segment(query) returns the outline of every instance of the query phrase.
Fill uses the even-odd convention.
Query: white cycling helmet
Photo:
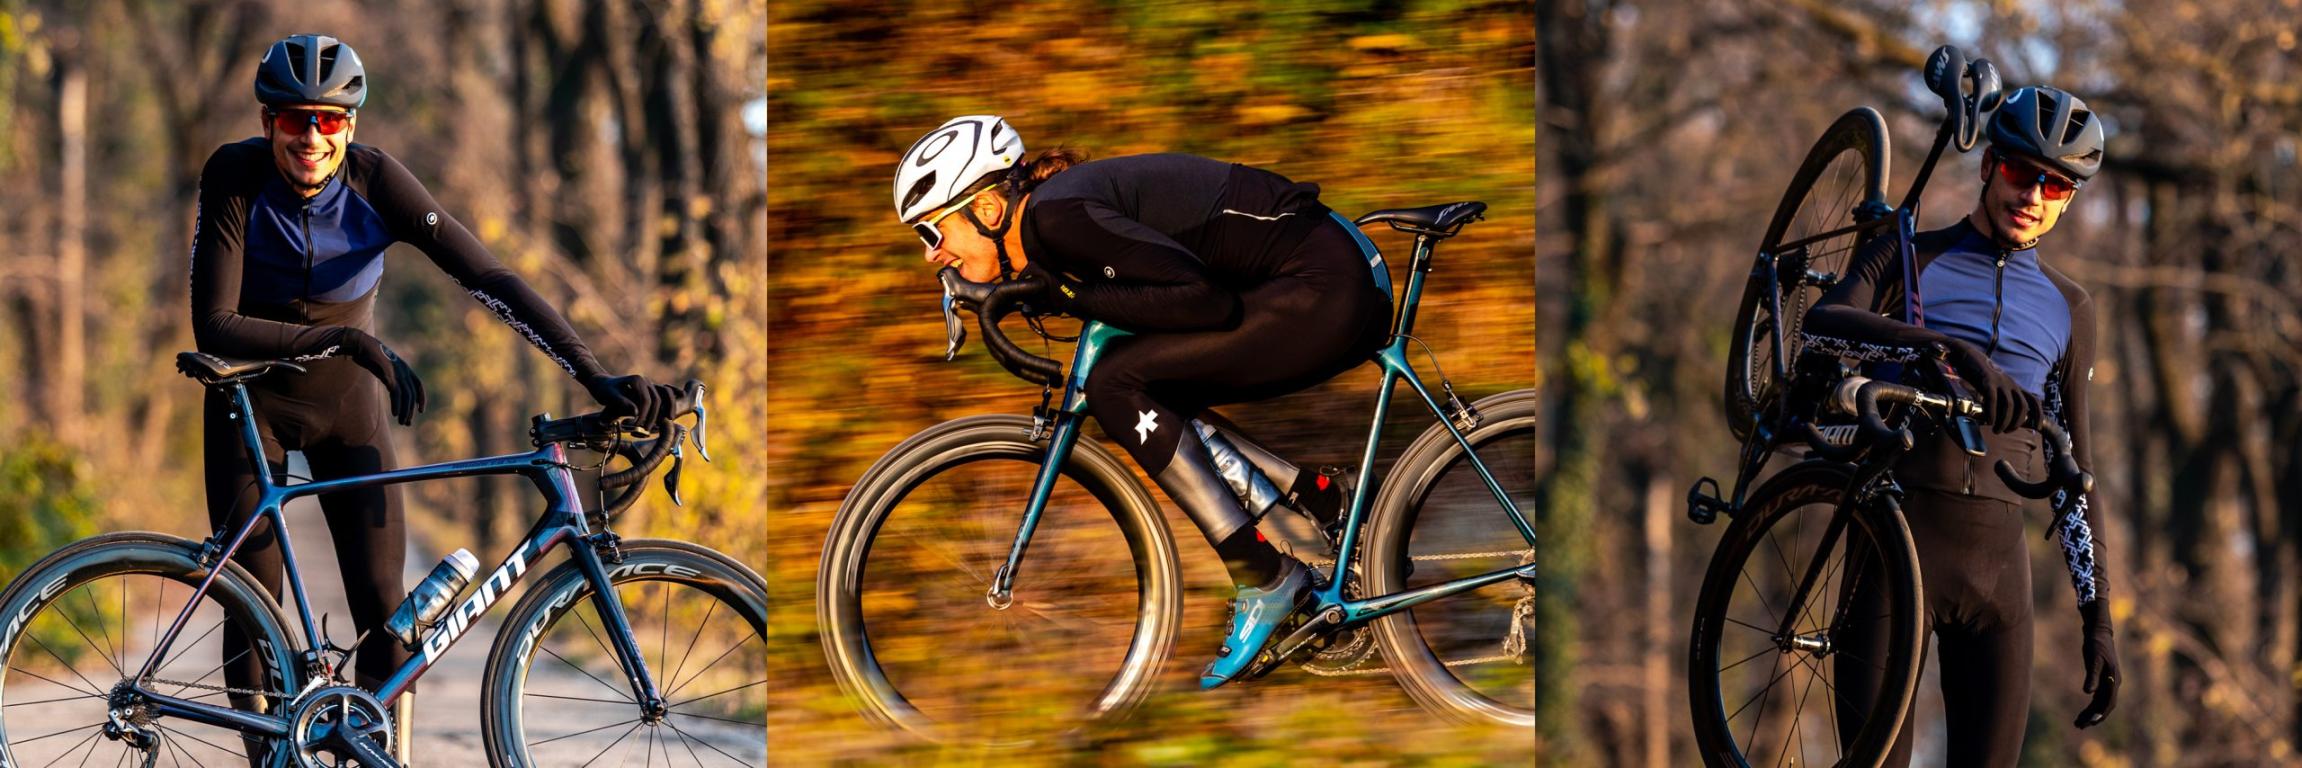
[[[901,159],[894,185],[894,200],[899,220],[907,224],[957,200],[988,175],[1004,172],[1019,162],[1025,150],[1020,136],[999,116],[973,115],[953,118],[915,142]]]

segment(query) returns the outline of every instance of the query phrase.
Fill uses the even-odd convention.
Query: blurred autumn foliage
[[[756,564],[762,551],[764,386],[763,5],[739,0],[597,3],[572,0],[416,0],[396,4],[254,0],[0,0],[0,176],[0,332],[1,489],[52,494],[27,506],[33,516],[78,515],[30,527],[41,535],[0,537],[0,546],[44,553],[63,530],[154,529],[196,539],[207,533],[197,454],[199,388],[172,371],[173,354],[192,347],[185,278],[198,170],[214,147],[257,134],[258,111],[249,88],[258,57],[279,36],[314,31],[339,36],[361,52],[371,87],[356,139],[396,155],[493,253],[569,317],[609,369],[709,381],[719,464],[686,472],[686,508],[673,508],[657,491],[621,524],[624,533],[697,539]],[[395,435],[404,464],[524,450],[529,415],[591,409],[579,387],[408,246],[392,249],[378,307],[379,336],[415,365],[430,391],[430,410]],[[492,560],[539,510],[531,489],[512,479],[415,485],[406,496],[420,538],[436,550],[466,544]]]
[[[1186,623],[1161,691],[1118,733],[1104,734],[1089,753],[978,754],[910,742],[871,725],[833,686],[814,632],[813,589],[823,536],[841,499],[869,464],[904,437],[946,419],[984,412],[1028,413],[1038,391],[1002,372],[976,342],[945,365],[936,285],[917,239],[893,217],[892,168],[910,142],[951,115],[1003,114],[1035,149],[1065,144],[1104,157],[1159,151],[1189,152],[1257,166],[1323,186],[1322,199],[1343,214],[1474,199],[1490,204],[1488,219],[1442,247],[1424,302],[1420,333],[1465,398],[1534,385],[1534,34],[1524,5],[1507,2],[1382,2],[1363,0],[1251,3],[1026,1],[1013,3],[777,2],[769,7],[770,473],[767,575],[776,605],[770,674],[779,681],[769,722],[777,756],[800,763],[885,759],[1272,765],[1312,759],[1469,765],[1520,763],[1532,756],[1531,732],[1451,726],[1417,709],[1387,678],[1319,679],[1286,669],[1257,684],[1200,694],[1192,682],[1219,642],[1227,582],[1199,533],[1163,499],[1187,573]],[[1298,462],[1349,463],[1373,399],[1373,378],[1365,367],[1312,392],[1224,411]],[[1368,234],[1401,265],[1407,240],[1383,229]],[[996,660],[950,659],[955,669]]]
[[[1720,395],[1731,317],[1763,228],[1799,160],[1834,116],[1861,104],[1881,109],[1892,132],[1890,199],[1900,201],[1942,114],[1916,73],[1927,51],[1946,41],[1996,63],[2009,87],[2052,83],[2082,97],[2110,126],[2104,170],[2075,199],[2039,253],[2090,292],[2098,325],[2090,394],[2096,492],[2110,518],[2097,535],[2117,621],[2124,680],[2110,721],[2087,731],[2070,726],[2082,706],[2079,620],[2062,558],[2034,508],[2029,536],[2037,643],[2023,765],[2295,765],[2302,733],[2302,313],[2301,80],[2296,77],[2302,3],[2169,0],[2042,2],[1544,2],[1535,3],[1542,61],[1541,289],[1548,393],[1556,409],[1545,456],[1543,580],[1538,692],[1547,759],[1570,765],[1687,765],[1695,759],[1682,669],[1692,603],[1722,526],[1694,527],[1682,514],[1686,488],[1696,477],[1731,473],[1734,444],[1724,428]],[[1921,230],[1945,226],[1972,209],[1979,188],[1977,155],[1946,155],[1926,191]],[[1941,759],[1941,704],[1931,677],[1923,685],[1916,736],[1920,764]]]

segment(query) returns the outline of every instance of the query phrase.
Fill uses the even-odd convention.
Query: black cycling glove
[[[414,414],[425,411],[426,396],[422,383],[410,366],[373,336],[354,328],[342,328],[335,339],[335,345],[356,363],[381,380],[389,394],[392,418],[402,426],[411,425]]]
[[[1067,313],[1077,293],[1077,282],[1043,266],[1038,262],[1030,262],[1018,270],[1018,277],[1036,279],[1042,288],[1027,300],[1029,310],[1037,314],[1056,314]]]
[[[632,416],[642,425],[652,426],[674,415],[672,411],[681,393],[677,386],[650,383],[643,375],[630,375],[618,377],[603,374],[597,374],[580,380],[584,387],[603,407],[609,416]]]
[[[2097,599],[2078,606],[2084,624],[2082,650],[2085,667],[2084,691],[2092,695],[2089,705],[2076,717],[2075,726],[2086,729],[2102,722],[2114,707],[2121,680],[2111,619],[2106,600]]]
[[[1954,338],[1947,341],[1948,360],[1959,375],[1977,389],[1977,395],[1983,399],[1984,414],[1994,432],[2005,433],[2024,427],[2036,427],[2042,415],[2042,405],[2038,397],[2024,389],[1990,360],[1986,353],[1969,342]]]

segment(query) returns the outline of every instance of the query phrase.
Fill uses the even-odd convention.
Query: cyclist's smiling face
[[[270,144],[272,154],[280,173],[306,196],[317,194],[319,188],[340,166],[356,125],[356,115],[338,107],[306,106],[268,108],[260,112],[264,133]],[[324,133],[330,126],[337,129],[335,133]],[[285,131],[284,124],[295,129]]]
[[[936,221],[935,226],[941,234],[941,244],[925,249],[924,258],[941,266],[957,266],[962,277],[974,282],[986,282],[999,278],[997,244],[977,230],[965,211],[955,210]],[[1006,200],[996,193],[976,195],[965,207],[972,209],[975,219],[995,227],[1006,213]],[[1010,250],[1012,264],[1019,269],[1026,262],[1018,247]]]
[[[2065,194],[2058,200],[2050,187],[2068,183],[2056,175],[2022,158],[1998,158],[1993,155],[1986,158],[1981,169],[1985,187],[1976,212],[1987,232],[2003,244],[2023,244],[2033,242],[2054,228],[2073,195]],[[2039,182],[2042,175],[2049,179]]]

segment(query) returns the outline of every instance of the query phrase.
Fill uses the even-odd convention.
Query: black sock
[[[1340,516],[1345,501],[1340,480],[1343,469],[1323,465],[1315,472],[1301,472],[1290,492],[1298,501],[1300,508],[1309,513],[1323,527],[1332,527]]]
[[[1268,587],[1278,580],[1282,569],[1282,557],[1272,545],[1266,542],[1254,526],[1244,526],[1214,547],[1222,558],[1235,584],[1240,587]]]

